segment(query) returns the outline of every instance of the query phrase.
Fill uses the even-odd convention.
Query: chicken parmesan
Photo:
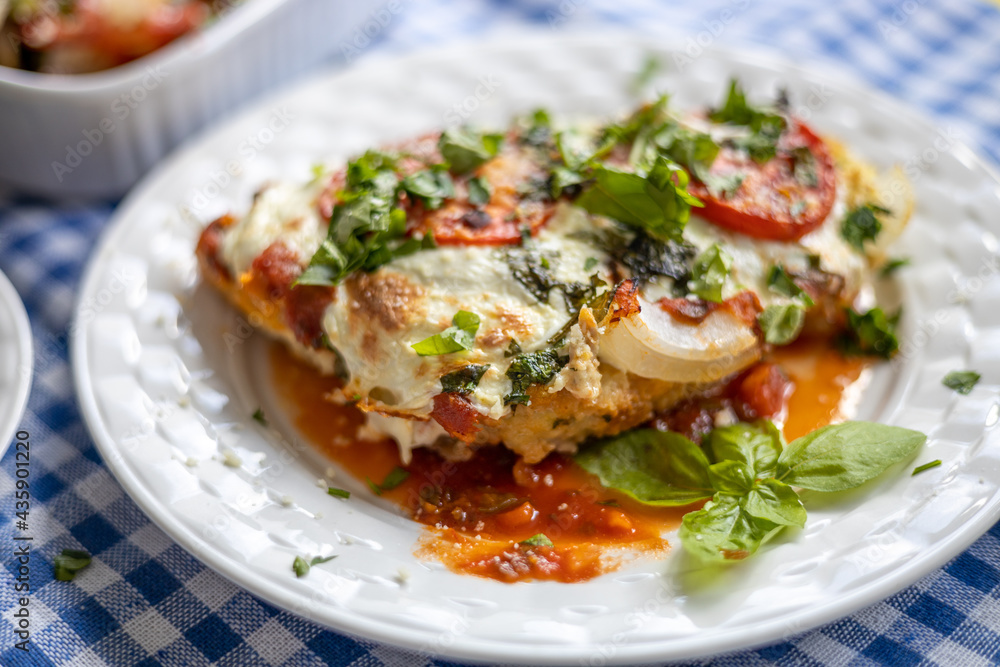
[[[791,344],[804,333],[843,334],[844,345],[887,356],[895,344],[887,316],[866,298],[875,273],[886,260],[886,247],[902,230],[910,213],[906,184],[896,172],[882,175],[793,115],[783,98],[768,106],[751,106],[735,81],[720,107],[681,114],[663,97],[613,121],[564,124],[536,111],[494,134],[460,126],[370,150],[338,169],[320,169],[307,184],[275,183],[260,189],[246,215],[226,215],[206,227],[196,248],[204,277],[252,319],[322,373],[342,378],[335,400],[356,404],[366,415],[366,431],[393,437],[406,464],[416,447],[427,447],[453,460],[467,460],[483,447],[502,444],[530,466],[553,452],[572,454],[583,441],[627,432],[696,397],[712,395],[753,366],[768,349]]]

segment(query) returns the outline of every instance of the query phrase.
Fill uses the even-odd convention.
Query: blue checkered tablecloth
[[[8,192],[0,197],[0,267],[18,289],[30,314],[36,350],[36,375],[28,410],[20,425],[32,434],[32,530],[31,653],[14,649],[15,561],[9,553],[0,554],[0,665],[234,665],[299,665],[416,666],[448,663],[335,634],[265,603],[208,569],[153,525],[123,491],[104,466],[80,418],[67,359],[67,330],[81,271],[115,203],[70,204],[39,201]],[[612,26],[692,40],[712,26],[726,9],[737,10],[718,41],[773,49],[798,60],[829,64],[890,93],[944,125],[956,128],[966,143],[1000,162],[1000,8],[977,0],[890,0],[820,3],[807,0],[700,0],[696,3],[605,0],[407,0],[397,20],[365,52],[405,51],[473,35],[529,25],[556,31]],[[1000,524],[952,562],[897,595],[835,623],[771,647],[700,661],[705,665],[1000,665]],[[12,544],[14,505],[14,451],[0,461],[0,544]],[[95,556],[92,565],[71,584],[52,580],[52,559],[64,548],[84,548]]]

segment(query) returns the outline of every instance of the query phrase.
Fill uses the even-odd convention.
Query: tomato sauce
[[[599,481],[563,455],[553,454],[536,465],[527,465],[504,447],[482,448],[468,461],[452,462],[427,449],[415,448],[410,464],[402,466],[396,445],[391,439],[363,440],[357,435],[365,420],[358,408],[331,400],[340,384],[336,378],[321,376],[278,345],[273,345],[272,362],[277,392],[282,395],[300,433],[353,476],[379,486],[396,467],[404,466],[409,475],[397,487],[380,492],[382,496],[400,505],[413,519],[428,526],[428,532],[417,548],[418,557],[441,561],[454,571],[510,582],[528,580],[583,581],[615,569],[630,558],[661,558],[670,548],[662,534],[677,527],[684,513],[696,507],[662,508],[647,506],[600,485]],[[681,413],[724,407],[735,410],[741,417],[768,416],[783,424],[789,440],[824,425],[850,416],[850,399],[866,381],[869,360],[842,358],[824,343],[804,342],[776,350],[767,360],[699,404],[688,404],[654,421],[658,427],[674,426]]]

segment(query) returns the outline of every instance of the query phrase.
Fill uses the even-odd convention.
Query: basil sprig
[[[453,316],[452,325],[440,333],[431,336],[410,346],[421,356],[434,356],[472,349],[475,336],[480,324],[480,319],[477,314],[461,310]]]
[[[909,429],[868,422],[849,422],[821,428],[786,445],[780,431],[771,422],[741,423],[712,430],[701,448],[678,433],[639,429],[600,442],[576,455],[576,462],[599,478],[604,486],[616,489],[646,504],[677,507],[710,498],[703,508],[685,515],[678,535],[687,552],[714,563],[740,560],[754,554],[763,542],[786,526],[803,527],[807,512],[795,488],[824,492],[842,491],[859,486],[913,455],[925,443],[926,435]]]

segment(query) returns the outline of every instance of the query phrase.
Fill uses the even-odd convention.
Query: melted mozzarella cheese
[[[279,240],[300,258],[306,261],[316,252],[327,232],[328,223],[320,219],[316,201],[321,181],[318,179],[305,187],[289,183],[279,183],[268,186],[258,193],[251,209],[239,222],[227,231],[222,244],[222,259],[234,275],[240,275],[248,270],[255,259],[274,242]]]
[[[565,326],[570,316],[560,290],[553,289],[547,302],[540,302],[513,276],[503,250],[486,246],[448,246],[427,250],[393,260],[369,276],[386,296],[390,285],[412,286],[400,289],[408,293],[400,326],[386,328],[377,316],[359,309],[357,286],[346,280],[338,289],[338,296],[325,313],[322,326],[345,360],[351,379],[346,391],[376,397],[391,410],[426,417],[433,408],[433,397],[441,392],[440,376],[469,363],[490,365],[469,400],[475,409],[490,418],[500,418],[511,410],[502,400],[513,388],[505,373],[512,360],[506,353],[511,339],[516,340],[524,353],[547,348],[549,339]],[[553,274],[561,281],[587,283],[595,268],[585,270],[591,256],[601,265],[607,263],[607,254],[591,242],[573,237],[589,223],[586,214],[575,207],[563,206],[533,243],[541,255],[547,257]],[[459,309],[475,313],[481,319],[474,350],[435,356],[420,356],[411,346],[446,329]]]

